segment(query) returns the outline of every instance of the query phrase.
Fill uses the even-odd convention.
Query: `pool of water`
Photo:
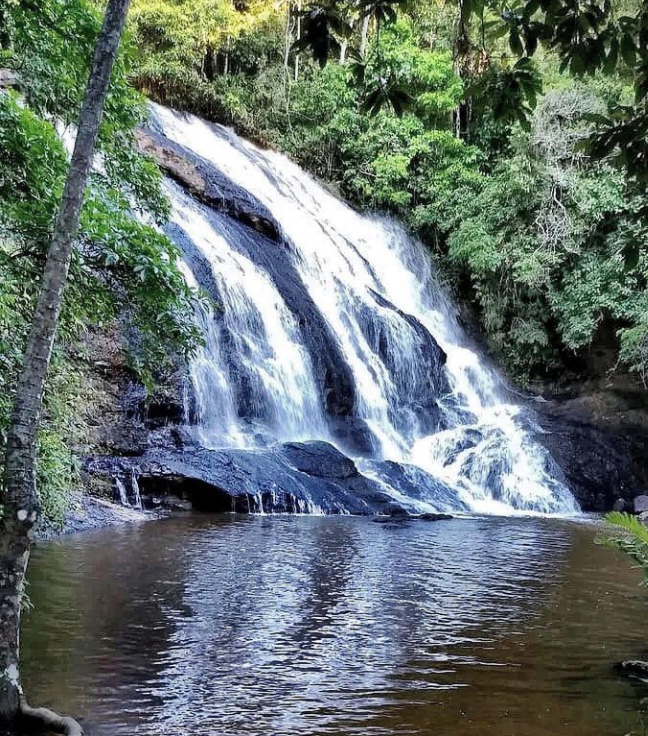
[[[29,595],[35,608],[24,617],[23,678],[29,701],[80,716],[90,736],[288,736],[414,734],[465,736],[621,736],[637,726],[638,687],[614,674],[612,663],[642,653],[648,638],[648,593],[622,554],[593,545],[596,525],[544,519],[461,519],[432,523],[380,524],[361,518],[203,516],[171,519],[74,536],[39,546],[31,559]]]

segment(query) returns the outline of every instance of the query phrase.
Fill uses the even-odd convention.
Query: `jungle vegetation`
[[[22,710],[69,734],[82,732],[76,722],[29,708],[22,698],[18,671],[20,611],[32,529],[42,518],[61,522],[68,489],[75,483],[71,439],[80,397],[76,380],[84,330],[117,321],[137,336],[132,368],[150,384],[153,368],[175,353],[188,355],[198,340],[191,317],[195,295],[182,277],[177,249],[158,229],[168,213],[155,164],[137,151],[135,131],[146,119],[145,95],[236,127],[241,133],[284,151],[357,205],[397,214],[429,247],[462,300],[471,304],[496,354],[514,376],[523,379],[556,376],[595,341],[601,328],[613,329],[619,361],[644,376],[648,370],[646,182],[648,178],[648,8],[637,0],[468,0],[424,2],[401,0],[326,0],[306,5],[302,0],[134,0],[127,36],[120,42],[130,0],[7,0],[0,11],[0,270],[0,438],[5,449],[0,513],[0,720],[12,720]],[[645,566],[645,536],[625,519],[611,519],[627,531],[616,543]]]
[[[402,2],[379,0],[310,4],[297,0],[134,0],[110,88],[98,145],[103,165],[91,175],[47,389],[38,460],[40,491],[48,519],[61,520],[64,492],[76,482],[71,439],[83,432],[75,407],[83,400],[83,332],[119,319],[138,333],[138,349],[131,357],[134,369],[151,385],[154,367],[171,355],[186,352],[196,340],[189,319],[192,298],[177,268],[178,251],[156,228],[167,213],[155,165],[137,152],[132,133],[146,118],[146,96],[234,127],[242,134],[283,151],[356,205],[400,216],[433,252],[441,273],[481,325],[495,355],[519,381],[578,376],[581,360],[603,331],[612,335],[620,366],[644,375],[648,369],[646,87],[648,15],[643,3],[629,0],[576,3],[571,0]],[[11,0],[0,9],[0,67],[15,71],[19,82],[0,96],[0,437],[7,426],[11,397],[67,166],[66,135],[78,115],[104,4],[98,0]]]

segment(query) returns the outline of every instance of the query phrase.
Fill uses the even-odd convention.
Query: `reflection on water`
[[[611,672],[612,662],[640,652],[648,634],[648,597],[622,555],[593,545],[593,526],[542,519],[480,519],[392,526],[356,518],[192,517],[80,535],[39,547],[32,558],[30,594],[36,609],[26,617],[23,649],[25,686],[30,700],[82,716],[90,735],[252,736],[415,734],[522,736],[618,736],[636,726],[637,692]]]

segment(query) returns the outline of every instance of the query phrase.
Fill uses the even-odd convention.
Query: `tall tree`
[[[39,520],[40,506],[35,480],[35,461],[39,423],[42,411],[42,399],[82,206],[114,62],[120,43],[130,0],[109,0],[100,34],[95,47],[87,90],[80,114],[76,140],[62,199],[51,240],[30,335],[16,389],[11,423],[7,437],[4,484],[0,490],[1,519],[0,524],[0,722],[14,723],[21,715],[47,722],[48,727],[71,734],[81,734],[81,729],[73,719],[60,718],[47,710],[30,708],[23,697],[19,672],[19,644],[21,603],[33,529]]]

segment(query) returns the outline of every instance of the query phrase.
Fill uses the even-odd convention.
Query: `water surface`
[[[93,736],[289,736],[415,734],[466,736],[621,736],[637,726],[638,688],[614,675],[612,662],[641,653],[648,636],[648,595],[622,554],[593,545],[594,525],[543,519],[475,519],[386,525],[359,518],[201,516],[130,526],[75,536],[38,547],[32,558],[30,596],[35,608],[26,618],[23,647],[25,688],[31,701],[80,716]]]

